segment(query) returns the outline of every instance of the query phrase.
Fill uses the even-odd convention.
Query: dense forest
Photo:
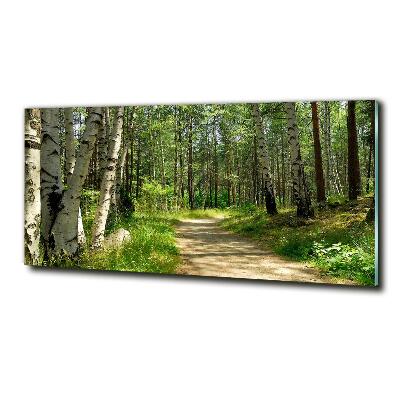
[[[177,220],[183,212],[204,213],[219,210],[226,215],[225,228],[242,233],[234,221],[243,228],[243,217],[253,215],[252,225],[261,219],[268,231],[268,224],[287,214],[299,229],[317,220],[348,212],[355,217],[349,222],[363,231],[373,232],[375,175],[375,101],[317,101],[319,102],[134,106],[116,107],[87,107],[27,109],[25,115],[25,262],[34,265],[85,265],[102,253],[107,235],[120,227],[131,227],[132,236],[138,236],[138,227],[144,232],[150,219],[157,215],[173,215]],[[369,265],[367,283],[373,280],[373,266]],[[111,261],[104,255],[101,262],[122,262],[116,259]],[[173,237],[173,229],[168,225],[168,231]],[[152,271],[165,272],[155,266]]]

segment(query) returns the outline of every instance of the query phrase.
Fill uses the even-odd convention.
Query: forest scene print
[[[375,286],[378,282],[376,271],[376,249],[377,152],[378,104],[372,100],[348,100],[344,101],[303,101],[289,102],[49,108],[25,109],[25,263],[36,267],[99,270],[254,279],[359,286]]]

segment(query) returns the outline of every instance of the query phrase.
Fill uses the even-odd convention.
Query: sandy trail
[[[253,241],[223,230],[218,225],[218,219],[188,219],[180,221],[176,228],[177,234],[177,244],[180,249],[184,263],[178,270],[178,274],[255,279],[325,283],[340,283],[351,284],[351,282],[338,281],[321,275],[318,270],[299,262],[289,261],[277,255],[270,250],[262,249]]]

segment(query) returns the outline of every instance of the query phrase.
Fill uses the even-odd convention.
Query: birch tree
[[[45,108],[41,110],[41,119],[42,131],[40,159],[41,159],[41,229],[46,255],[49,250],[49,246],[53,248],[53,243],[50,243],[50,233],[56,217],[60,209],[60,204],[63,188],[61,177],[60,152],[59,127],[59,109],[55,108]]]
[[[75,138],[74,134],[73,117],[73,108],[64,108],[65,124],[65,154],[66,176],[67,176],[66,180],[67,186],[69,186],[74,169],[76,161]],[[78,220],[78,242],[81,247],[86,243],[86,238],[84,230],[81,212],[81,210],[79,207]]]
[[[40,195],[40,125],[40,110],[36,108],[25,110],[25,216],[24,225],[25,247],[25,260],[27,264],[34,265],[38,265],[39,261],[40,225],[41,206]]]
[[[69,182],[72,176],[76,161],[75,156],[75,142],[73,124],[73,108],[64,108],[65,126],[65,164],[66,182],[69,186]]]
[[[293,189],[293,195],[297,208],[297,217],[310,218],[315,214],[311,204],[311,200],[305,177],[304,166],[301,157],[299,138],[299,133],[296,118],[295,107],[295,103],[289,101],[285,106],[287,116],[288,134],[288,139],[292,171]]]
[[[124,114],[124,107],[118,107],[115,114],[112,134],[108,146],[107,163],[107,167],[101,181],[99,202],[97,207],[92,232],[92,248],[98,248],[102,246],[104,239],[104,235],[111,199],[113,185],[115,180],[117,163],[118,163],[118,156],[121,145]]]
[[[258,146],[257,145],[258,163],[258,167],[260,176],[264,184],[263,190],[264,190],[266,210],[271,215],[277,214],[277,210],[275,196],[272,182],[269,169],[269,162],[268,158],[267,145],[263,129],[259,106],[258,104],[254,103],[252,106],[252,113],[255,127]]]
[[[88,108],[88,117],[86,123],[86,128],[79,145],[73,174],[70,180],[70,184],[62,197],[60,211],[57,216],[51,233],[54,239],[54,251],[56,255],[64,255],[75,256],[79,250],[78,235],[78,223],[80,204],[80,197],[84,182],[88,173],[89,164],[94,148],[96,139],[102,120],[102,111],[100,107]]]
[[[108,145],[107,126],[108,115],[109,115],[108,107],[104,107],[102,110],[102,123],[99,128],[97,143],[98,143],[98,147],[99,169],[99,181],[101,182],[103,175],[107,165],[107,149]]]

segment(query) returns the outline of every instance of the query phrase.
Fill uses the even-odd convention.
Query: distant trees
[[[358,143],[356,123],[355,108],[355,101],[348,101],[347,120],[348,142],[348,192],[349,200],[356,200],[359,195],[361,195],[361,183],[360,168],[358,150]]]
[[[264,192],[266,209],[269,215],[273,215],[277,213],[277,210],[273,185],[271,179],[269,169],[269,162],[267,150],[267,145],[265,137],[263,130],[261,117],[260,114],[259,105],[254,103],[252,106],[252,113],[254,121],[255,128],[258,145],[257,150],[258,150],[259,170],[260,175],[262,179]]]
[[[317,192],[317,203],[321,205],[325,203],[326,199],[325,188],[324,174],[323,170],[322,157],[322,152],[321,148],[319,122],[318,109],[317,102],[311,102],[312,115],[313,133],[314,150],[315,164],[315,180]]]
[[[285,104],[287,117],[288,131],[288,138],[292,171],[293,187],[293,194],[297,209],[297,214],[299,217],[308,218],[314,216],[314,211],[311,202],[310,194],[308,188],[304,171],[304,167],[301,156],[299,138],[299,133],[296,118],[295,105],[292,101]]]

